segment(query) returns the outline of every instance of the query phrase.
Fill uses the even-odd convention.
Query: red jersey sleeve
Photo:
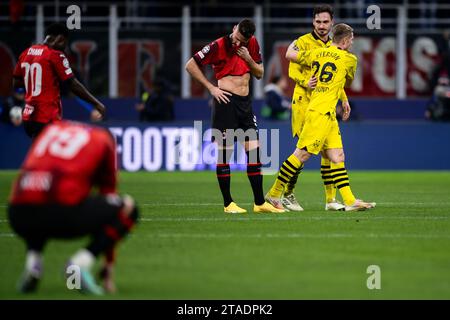
[[[24,77],[23,76],[23,70],[21,66],[22,60],[23,62],[23,57],[25,53],[25,50],[20,56],[15,66],[13,73],[13,77],[20,78]]]
[[[116,156],[116,150],[114,138],[108,133],[110,132],[106,132],[101,136],[106,140],[105,145],[105,149],[103,160],[99,166],[98,169],[96,182],[99,188],[100,194],[107,194],[116,193],[117,179]]]
[[[257,63],[262,63],[262,58],[259,44],[256,38],[256,37],[253,36],[248,48],[249,49],[249,53],[253,60]]]
[[[62,81],[68,80],[74,76],[68,60],[65,55],[61,52],[57,51],[53,51],[50,57],[50,59],[51,63],[58,76],[58,78]]]
[[[203,65],[213,64],[216,62],[217,58],[218,49],[218,45],[217,41],[213,41],[213,42],[209,44],[204,47],[193,56],[194,60],[200,65],[205,66]]]

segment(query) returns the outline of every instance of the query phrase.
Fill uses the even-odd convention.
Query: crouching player
[[[109,132],[105,129],[67,121],[50,124],[35,141],[29,151],[18,176],[14,183],[8,207],[9,222],[14,231],[25,241],[27,249],[24,273],[19,284],[19,291],[24,292],[34,292],[42,276],[43,267],[42,254],[46,243],[51,239],[70,239],[87,235],[91,236],[90,244],[80,249],[69,259],[67,267],[73,265],[78,267],[70,269],[79,270],[80,288],[82,292],[100,295],[105,291],[109,292],[116,291],[112,276],[114,260],[114,248],[123,237],[128,234],[138,218],[138,210],[131,196],[117,196],[116,160],[115,143]],[[100,273],[104,283],[104,288],[96,284],[91,272],[95,259],[101,255],[105,255],[105,262]],[[90,194],[92,187],[98,187],[98,195]]]

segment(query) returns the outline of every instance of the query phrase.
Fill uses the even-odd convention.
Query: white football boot
[[[284,208],[289,210],[290,211],[298,211],[296,212],[304,211],[304,210],[298,202],[294,194],[295,193],[292,193],[288,195],[284,195],[281,201]]]
[[[344,211],[345,209],[345,205],[341,203],[338,200],[334,199],[330,202],[326,203],[325,208],[326,211]]]
[[[352,205],[348,206],[346,204],[345,209],[345,211],[362,211],[367,209],[371,209],[375,207],[377,203],[373,202],[369,203],[359,199],[356,199],[354,203]]]

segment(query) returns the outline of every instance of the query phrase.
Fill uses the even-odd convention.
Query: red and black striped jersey
[[[239,76],[244,74],[250,72],[250,68],[242,58],[238,56],[236,52],[239,47],[233,46],[230,36],[222,37],[212,42],[196,53],[193,58],[200,65],[211,65],[215,74],[217,80],[229,75],[235,76]],[[250,55],[256,63],[262,63],[262,59],[259,45],[255,36],[252,36],[246,46]]]
[[[36,139],[30,149],[23,164],[18,178],[14,184],[10,200],[14,204],[30,204],[34,205],[49,204],[74,205],[79,203],[87,197],[91,191],[92,187],[97,186],[101,194],[116,194],[116,161],[115,142],[108,130],[103,128],[90,126],[80,123],[65,121],[58,121],[47,126]]]

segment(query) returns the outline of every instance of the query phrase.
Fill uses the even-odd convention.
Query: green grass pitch
[[[244,172],[234,172],[232,178],[232,190],[235,201],[251,212],[243,215],[225,215],[222,209],[220,192],[213,172],[175,173],[171,172],[149,173],[120,173],[120,192],[133,195],[141,206],[141,221],[132,234],[120,245],[116,278],[119,293],[106,298],[136,299],[450,299],[450,172],[423,172],[349,171],[352,188],[359,198],[379,203],[374,210],[355,213],[336,213],[324,211],[322,182],[318,171],[306,171],[301,175],[296,193],[306,211],[302,213],[252,214],[252,196],[250,187]],[[15,288],[23,267],[25,253],[22,241],[13,235],[6,218],[6,202],[15,172],[3,171],[0,175],[0,299],[21,298],[46,299],[79,299],[83,296],[66,288],[63,276],[63,267],[70,254],[88,242],[86,238],[75,241],[51,241],[46,248],[44,259],[44,276],[37,294],[25,296],[16,293]],[[371,265],[379,265],[381,272],[381,289],[368,290],[367,285],[367,268]],[[264,179],[265,191],[269,188],[275,177],[265,175]]]

